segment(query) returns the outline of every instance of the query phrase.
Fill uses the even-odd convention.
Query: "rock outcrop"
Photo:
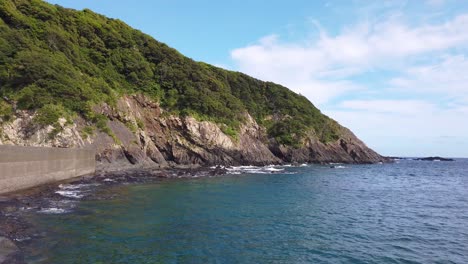
[[[129,166],[135,165],[168,167],[176,165],[197,166],[220,165],[261,165],[287,163],[327,163],[331,162],[354,163],[375,163],[387,160],[370,149],[348,129],[340,126],[340,138],[334,142],[322,143],[312,132],[299,148],[278,144],[274,139],[268,138],[265,129],[261,126],[246,112],[246,119],[237,136],[231,137],[224,133],[220,125],[207,121],[199,121],[190,116],[184,117],[175,116],[165,112],[158,104],[141,95],[123,96],[114,107],[104,104],[96,107],[95,111],[108,117],[108,133],[96,131],[90,135],[82,132],[88,124],[78,116],[73,124],[68,124],[63,119],[60,123],[60,132],[51,136],[54,127],[37,128],[32,123],[34,112],[19,111],[12,122],[4,123],[0,129],[0,144],[7,144],[37,146],[72,147],[96,148],[96,158],[102,167]]]
[[[418,158],[415,160],[424,161],[454,161],[454,159],[448,158],[444,158],[437,156],[436,157],[432,157]]]

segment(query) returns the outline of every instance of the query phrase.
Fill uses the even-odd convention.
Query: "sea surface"
[[[165,180],[157,183],[141,185],[131,184],[98,189],[106,198],[110,192],[117,196],[104,200],[80,200],[89,190],[79,193],[80,187],[64,187],[64,199],[75,200],[76,206],[71,210],[52,208],[31,216],[46,235],[30,244],[27,250],[29,263],[468,263],[468,160],[458,159],[453,162],[439,162],[404,160],[391,164],[361,165],[315,165],[272,167],[233,167],[228,175],[206,178]]]

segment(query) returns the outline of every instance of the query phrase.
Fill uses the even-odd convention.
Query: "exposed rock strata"
[[[37,128],[32,123],[33,113],[23,111],[18,112],[15,120],[0,127],[0,144],[8,144],[38,146],[75,147],[95,148],[97,152],[96,158],[102,166],[131,165],[167,167],[173,165],[202,166],[209,165],[261,165],[287,163],[324,163],[331,162],[354,163],[374,163],[387,160],[368,147],[346,128],[341,127],[341,137],[334,142],[324,143],[319,141],[312,131],[299,149],[277,144],[274,139],[267,138],[265,129],[257,124],[255,120],[246,114],[246,121],[242,126],[237,137],[233,138],[225,134],[218,124],[206,121],[198,121],[192,117],[180,117],[167,114],[155,103],[143,96],[123,96],[114,107],[102,105],[94,110],[109,117],[108,125],[114,135],[114,138],[102,132],[96,132],[88,137],[79,132],[88,124],[79,117],[72,126],[61,121],[62,131],[55,136],[49,137],[53,127]]]

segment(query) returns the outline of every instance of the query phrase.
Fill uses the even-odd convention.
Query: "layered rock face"
[[[196,166],[223,165],[262,165],[288,163],[327,163],[331,162],[354,163],[375,163],[387,160],[370,149],[350,131],[340,126],[340,138],[334,142],[322,143],[311,133],[298,148],[278,144],[274,139],[268,138],[265,130],[246,112],[246,121],[235,138],[224,134],[220,125],[206,121],[199,121],[191,117],[179,117],[168,114],[156,103],[141,95],[123,96],[115,106],[102,105],[95,108],[96,112],[103,114],[109,118],[108,125],[111,131],[107,133],[96,131],[90,135],[82,132],[87,125],[81,118],[77,118],[73,124],[67,124],[63,119],[61,133],[51,136],[52,127],[38,128],[32,124],[33,112],[17,112],[15,121],[4,124],[1,128],[0,144],[7,144],[37,146],[72,147],[96,148],[96,160],[104,167],[114,167],[135,165],[168,167],[178,165]]]

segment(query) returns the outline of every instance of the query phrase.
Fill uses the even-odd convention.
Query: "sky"
[[[468,157],[468,1],[462,0],[334,0],[226,0],[222,1],[202,0],[141,0],[137,1],[121,0],[49,0],[48,2],[76,9],[87,8],[113,18],[117,18],[175,48],[188,57],[231,70],[243,72],[262,80],[279,83],[305,96],[326,114],[350,129],[370,147],[383,155],[404,156],[427,156]]]

